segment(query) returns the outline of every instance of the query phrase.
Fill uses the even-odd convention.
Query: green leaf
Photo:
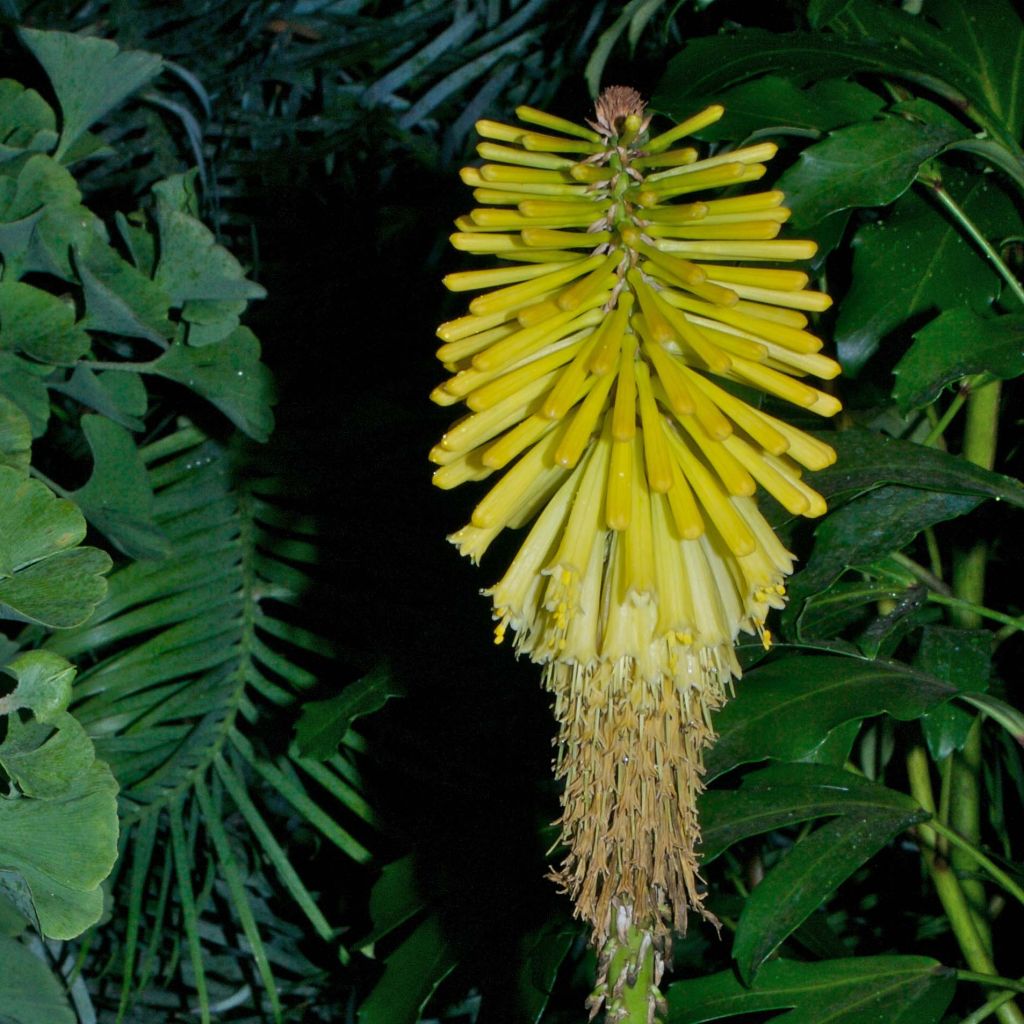
[[[118,821],[116,800],[117,784],[106,765],[95,761],[86,773],[78,775],[60,797],[52,799],[0,799],[0,871],[16,872],[27,884],[44,936],[56,939],[71,939],[99,920],[103,908],[102,881],[109,875],[117,856]]]
[[[258,441],[266,441],[273,427],[273,415],[270,408],[273,400],[272,380],[268,370],[260,361],[260,345],[254,334],[247,327],[239,327],[225,340],[217,344],[196,348],[177,342],[163,355],[146,367],[148,371],[183,384],[211,402],[241,429]]]
[[[0,162],[25,150],[46,152],[53,147],[57,142],[56,119],[53,111],[38,92],[10,79],[0,79],[0,141]]]
[[[74,35],[69,33],[21,28],[18,35],[46,71],[57,97],[62,113],[61,140],[56,154],[58,158],[92,125],[155,77],[162,68],[162,59],[157,55],[139,51],[122,51],[111,41],[92,36]]]
[[[12,938],[0,935],[0,963],[4,964],[0,976],[0,1023],[5,1024],[75,1024],[77,1018],[68,1003],[63,985],[43,961],[34,955],[27,946]]]
[[[766,73],[803,82],[817,81],[864,72],[927,80],[914,58],[900,49],[869,42],[844,40],[837,35],[806,32],[780,34],[758,29],[743,29],[742,31],[691,39],[670,63],[654,94],[652,106],[680,120],[693,113],[695,103],[719,94],[722,89]]]
[[[414,1024],[419,1020],[421,1012],[439,985],[456,966],[455,955],[448,943],[438,917],[431,915],[423,920],[413,932],[387,959],[383,976],[358,1009],[358,1024]]]
[[[145,414],[148,402],[145,386],[140,375],[130,371],[113,370],[95,373],[86,366],[79,365],[66,382],[50,385],[54,390],[58,390],[94,410],[123,427],[133,431],[144,430],[144,421],[139,418]]]
[[[66,711],[70,700],[72,683],[76,670],[66,659],[49,651],[31,651],[21,655],[4,666],[3,670],[16,678],[18,684],[11,693],[0,699],[0,714],[10,715],[19,710],[30,710],[36,719],[44,723],[52,722]]]
[[[559,916],[549,920],[539,928],[523,937],[519,962],[523,965],[519,975],[517,1009],[520,1018],[525,1024],[541,1024],[560,969],[577,937],[577,930],[568,926]]]
[[[849,125],[833,132],[823,141],[803,150],[795,165],[783,174],[776,185],[786,193],[786,203],[793,211],[792,223],[797,229],[814,224],[831,214],[848,208],[881,206],[893,201],[910,187],[922,164],[960,135],[943,127],[919,123],[896,117],[888,117],[877,121]]]
[[[800,763],[773,765],[745,776],[739,790],[712,789],[703,793],[699,802],[701,821],[701,863],[707,865],[740,840],[803,822],[825,817],[876,813],[915,812],[921,809],[909,796],[837,767],[819,764]]]
[[[0,464],[16,470],[23,475],[27,473],[31,458],[32,437],[30,424],[27,418],[14,402],[0,394]]]
[[[870,0],[852,0],[835,25],[850,35],[860,35],[865,32],[878,41],[890,40],[899,51],[899,60],[916,66],[957,88],[972,101],[986,123],[1013,146],[1024,128],[1024,102],[1019,89],[1021,55],[1024,51],[1024,23],[1011,0],[987,0],[982,4],[965,4],[958,0],[929,0],[926,16],[913,16],[901,9]]]
[[[152,188],[157,200],[157,217],[160,245],[160,256],[155,275],[155,283],[168,294],[173,306],[180,308],[189,300],[223,300],[256,299],[265,297],[265,290],[259,285],[245,278],[241,265],[229,251],[216,243],[213,233],[191,213],[190,193],[193,174],[179,175],[159,183]]]
[[[869,430],[855,428],[822,436],[836,449],[838,457],[834,465],[813,475],[813,484],[833,505],[882,485],[889,483],[955,494],[972,495],[1008,502],[1017,507],[1024,507],[1024,484],[1013,478],[985,470],[961,458],[934,448],[891,438]]]
[[[106,591],[106,583],[102,576],[110,569],[111,561],[106,553],[94,548],[75,547],[85,535],[85,522],[81,514],[70,501],[57,498],[39,481],[23,478],[14,470],[0,466],[0,618],[9,618],[60,628],[70,627],[85,621]]]
[[[931,201],[914,189],[900,198],[882,222],[862,225],[853,242],[854,256],[851,287],[841,305],[834,334],[840,360],[848,374],[858,374],[886,336],[916,315],[965,307],[983,312],[1000,292],[1000,280],[981,253]],[[951,170],[944,173],[944,186],[985,236],[998,238],[1020,229],[1021,221],[1011,200],[987,175],[970,176]]]
[[[915,665],[932,676],[948,681],[962,692],[980,693],[987,690],[991,671],[992,635],[988,630],[966,630],[930,624],[923,631]],[[976,717],[955,703],[950,703],[928,712],[921,721],[932,758],[938,762],[955,751],[963,748]]]
[[[81,418],[81,427],[93,456],[93,470],[85,485],[68,496],[76,502],[88,519],[120,549],[133,558],[152,558],[166,555],[169,549],[167,539],[153,520],[153,496],[146,468],[131,436],[125,429],[102,416],[86,415]]]
[[[906,546],[926,527],[964,515],[976,508],[982,500],[979,496],[930,491],[899,485],[884,485],[863,495],[834,511],[820,523],[815,532],[815,545],[805,569],[793,577],[789,584],[790,600],[785,621],[791,622],[801,613],[805,599],[823,591],[848,567],[866,565]]]
[[[402,694],[387,665],[382,663],[365,676],[347,686],[338,696],[324,700],[305,702],[296,729],[296,742],[300,756],[324,760],[336,754],[339,744],[357,718],[376,712],[391,698]]]
[[[767,75],[754,82],[749,82],[725,91],[715,97],[726,109],[726,114],[721,120],[698,133],[702,139],[742,139],[755,132],[767,133],[772,128],[794,129],[810,134],[829,131],[857,121],[869,120],[882,110],[885,102],[869,90],[852,82],[838,80],[819,82],[803,89],[788,79],[772,75]]]
[[[927,812],[907,800],[907,806],[900,810],[863,807],[857,814],[843,816],[823,826],[799,841],[756,887],[747,900],[738,923],[732,950],[740,974],[749,984],[766,960],[796,928],[824,903],[836,888],[890,841],[910,826],[929,817]]]
[[[0,351],[0,392],[23,412],[29,421],[32,437],[39,437],[45,432],[50,412],[49,398],[46,386],[42,379],[52,371],[50,367],[27,361],[11,353]]]
[[[74,305],[36,287],[13,280],[0,281],[0,349],[23,352],[42,362],[72,362],[87,353],[90,347],[90,339],[80,323],[76,323]]]
[[[803,641],[817,639],[826,640],[837,636],[847,627],[864,616],[865,609],[882,601],[896,601],[905,594],[906,588],[892,581],[871,579],[863,581],[838,581],[823,591],[807,599],[796,621],[798,637]]]
[[[695,1024],[764,1011],[792,1008],[790,1012],[772,1019],[777,1024],[908,1024],[937,1024],[951,1001],[956,986],[955,973],[930,958],[913,956],[876,956],[807,963],[779,960],[766,965],[752,986],[746,987],[731,970],[669,986],[667,996],[669,1007],[668,1024]]]
[[[1024,374],[1024,315],[1009,315],[992,318],[978,316],[969,309],[959,308],[946,311],[914,334],[914,343],[893,370],[897,379],[892,394],[903,413],[932,403],[945,387],[969,375],[986,372],[1005,381]]]
[[[85,315],[82,322],[86,328],[125,336],[143,338],[161,345],[173,335],[173,326],[167,318],[170,302],[169,297],[140,271],[120,258],[109,246],[97,239],[83,252],[76,252],[76,267],[83,289],[85,304]]]
[[[385,865],[371,892],[369,910],[373,926],[372,931],[359,943],[359,950],[372,957],[374,944],[414,916],[426,906],[426,901],[421,892],[417,881],[415,859],[410,855]]]
[[[0,764],[26,797],[51,799],[61,796],[95,761],[94,746],[83,728],[71,714],[64,712],[50,719],[52,727],[34,721],[24,722],[14,717],[8,721],[8,733],[0,748]]]
[[[807,11],[808,20],[813,28],[820,29],[826,26],[849,6],[852,0],[809,0]]]
[[[814,750],[837,725],[886,713],[902,721],[914,720],[957,694],[957,687],[899,663],[861,660],[829,655],[780,657],[747,673],[737,688],[737,696],[715,717],[719,738],[706,757],[708,781],[738,765],[766,759],[797,760]]]

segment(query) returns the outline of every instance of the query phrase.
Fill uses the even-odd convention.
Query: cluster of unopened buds
[[[782,607],[793,560],[755,504],[758,484],[793,515],[820,516],[826,502],[801,476],[835,461],[831,447],[750,402],[751,392],[762,392],[824,417],[836,414],[840,402],[807,378],[832,379],[840,370],[807,327],[808,316],[830,306],[828,295],[808,289],[808,274],[775,265],[813,257],[814,242],[776,238],[789,215],[779,190],[734,194],[734,186],[760,180],[777,148],[768,141],[701,159],[696,149],[677,144],[723,116],[717,105],[652,138],[640,94],[615,86],[602,93],[589,128],[525,106],[516,111],[521,125],[479,121],[481,166],[462,170],[479,206],[457,222],[456,249],[501,261],[498,266],[449,274],[449,290],[477,292],[465,316],[441,325],[439,357],[451,375],[431,396],[441,405],[465,404],[469,410],[431,451],[439,487],[497,478],[452,542],[476,562],[504,528],[531,528],[504,576],[491,590],[499,642],[511,627],[517,649],[542,665],[560,729],[556,774],[565,781],[560,824],[567,857],[554,875],[591,927],[601,962],[591,1010],[605,1008],[607,1021],[653,1019],[661,1012],[658,987],[672,930],[685,930],[688,908],[710,917],[702,905],[697,808],[704,751],[714,737],[712,714],[724,704],[739,667],[733,646],[742,631],[771,644],[765,621],[770,609]]]

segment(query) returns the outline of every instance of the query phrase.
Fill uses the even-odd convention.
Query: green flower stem
[[[650,933],[641,928],[629,927],[626,940],[614,950],[608,970],[605,1020],[611,1024],[647,1024],[651,1017],[650,1009],[652,1001],[661,1000],[654,979],[655,963],[655,951],[650,939]]]
[[[925,863],[964,957],[972,972],[998,978],[998,974],[983,938],[978,932],[973,914],[952,866],[938,854],[936,822],[926,822],[917,826]],[[923,747],[916,746],[907,755],[907,767],[911,793],[920,805],[934,815],[936,810],[931,783],[929,761]],[[1002,1024],[1024,1024],[1024,1015],[1011,999],[994,1009]]]
[[[1024,287],[1007,265],[998,252],[959,205],[945,189],[941,183],[941,179],[929,177],[925,180],[932,193],[982,251],[1020,302],[1024,306]]]
[[[1024,905],[1024,888],[1017,883],[982,851],[940,821],[936,820],[929,823],[929,827],[940,836],[947,840],[950,845],[965,852],[969,857],[986,871],[993,879],[1020,902]]]

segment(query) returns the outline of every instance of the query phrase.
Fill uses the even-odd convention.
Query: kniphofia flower
[[[481,165],[461,172],[479,206],[458,220],[452,244],[473,257],[496,257],[498,265],[451,274],[444,281],[450,290],[476,292],[466,316],[441,325],[439,357],[451,375],[431,396],[441,405],[465,404],[469,410],[431,451],[440,488],[486,479],[489,489],[453,542],[476,562],[504,528],[530,528],[507,572],[491,590],[499,643],[511,628],[517,650],[542,665],[560,729],[556,772],[564,781],[562,837],[568,853],[556,875],[605,953],[594,1008],[606,997],[611,1016],[621,995],[607,981],[617,944],[639,933],[653,953],[655,976],[669,931],[685,929],[688,908],[703,911],[696,851],[703,751],[714,738],[712,713],[723,705],[739,668],[733,646],[742,631],[771,644],[765,617],[783,604],[793,560],[757,508],[757,484],[795,515],[820,516],[826,504],[800,474],[830,465],[835,454],[827,445],[741,398],[753,388],[825,417],[837,413],[840,402],[809,381],[839,374],[804,315],[830,306],[828,295],[807,289],[808,274],[776,265],[811,258],[815,243],[776,237],[790,214],[776,189],[737,194],[735,186],[760,180],[777,148],[768,141],[705,158],[680,141],[723,116],[717,105],[652,138],[640,95],[615,86],[602,94],[588,128],[525,106],[516,111],[521,125],[479,121]]]

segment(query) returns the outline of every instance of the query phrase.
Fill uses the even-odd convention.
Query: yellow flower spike
[[[511,628],[517,651],[542,665],[560,729],[556,774],[564,783],[561,824],[566,859],[553,874],[590,925],[603,962],[612,956],[605,941],[618,929],[639,930],[662,965],[669,931],[684,928],[690,909],[703,915],[697,810],[704,750],[713,740],[713,712],[723,705],[740,670],[733,646],[741,632],[771,643],[765,617],[782,605],[793,560],[756,507],[757,486],[795,515],[823,515],[825,500],[800,473],[830,466],[836,455],[828,445],[734,395],[734,384],[757,389],[815,415],[834,416],[840,400],[815,384],[839,374],[808,321],[832,303],[802,269],[783,266],[814,256],[815,242],[784,237],[790,213],[779,190],[765,189],[718,199],[714,190],[758,180],[777,149],[770,141],[703,156],[684,138],[723,116],[717,104],[652,138],[642,98],[632,90],[615,86],[602,94],[586,127],[526,106],[516,111],[521,124],[479,121],[481,166],[460,172],[479,206],[459,221],[451,244],[491,265],[448,275],[444,284],[453,292],[474,292],[467,315],[439,327],[439,357],[452,376],[432,394],[441,405],[464,400],[471,410],[430,453],[439,487],[494,478],[468,525],[451,536],[462,553],[477,561],[504,528],[531,527],[503,579],[491,590],[498,641]],[[606,995],[599,988],[590,1004],[596,1013]]]

